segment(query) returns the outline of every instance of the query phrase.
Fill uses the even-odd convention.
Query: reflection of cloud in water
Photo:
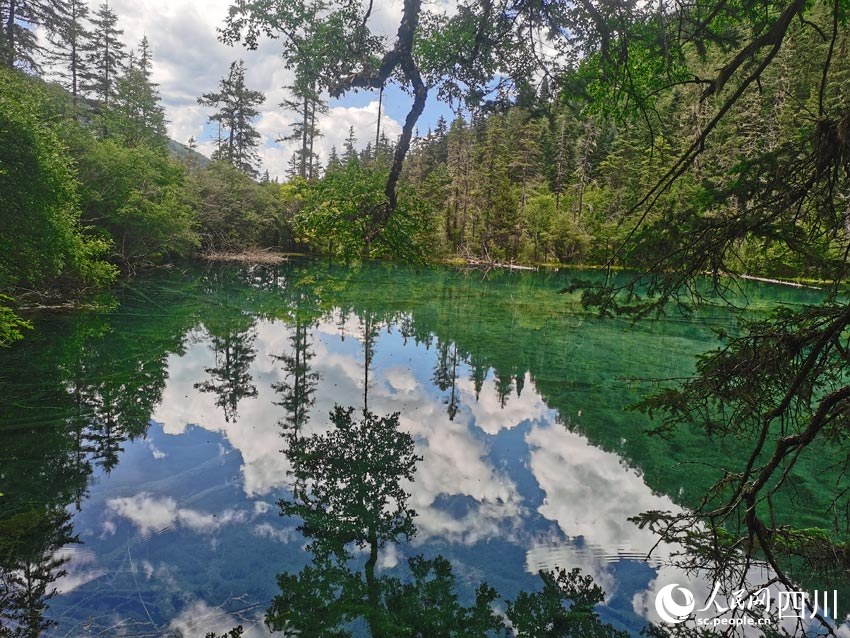
[[[147,492],[143,492],[131,497],[115,498],[107,500],[107,506],[112,512],[129,520],[136,526],[143,537],[147,537],[152,533],[159,533],[178,524],[182,527],[200,534],[210,534],[229,524],[241,524],[250,520],[250,515],[242,510],[227,509],[219,514],[211,514],[188,508],[179,508],[175,500],[169,497],[156,497]]]
[[[350,339],[362,343],[363,339],[363,328],[360,319],[353,313],[349,313],[343,316],[339,309],[335,309],[330,317],[324,317],[319,319],[316,323],[314,328],[315,332],[334,337],[338,337],[346,340]]]
[[[241,624],[245,630],[242,638],[265,638],[272,635],[262,621],[262,608],[251,613],[255,618],[253,622],[248,621],[244,618],[229,614],[219,607],[212,607],[203,601],[195,601],[184,608],[179,615],[172,620],[168,628],[172,632],[185,638],[203,638],[210,632],[223,633]]]
[[[284,409],[276,404],[281,401],[280,395],[273,390],[272,385],[283,381],[286,376],[275,356],[289,352],[291,330],[281,322],[257,322],[255,343],[259,353],[250,369],[258,392],[257,398],[240,400],[238,421],[226,421],[213,393],[204,393],[194,388],[194,384],[206,378],[204,369],[213,365],[214,358],[207,341],[191,345],[184,356],[172,355],[169,360],[169,382],[152,419],[163,424],[163,430],[168,434],[182,434],[190,423],[210,431],[223,433],[232,447],[240,452],[243,460],[242,473],[243,487],[247,496],[260,496],[288,483],[289,462],[281,452],[283,444],[279,422],[285,415]],[[363,374],[356,358],[331,352],[323,342],[316,340],[314,344],[316,366],[323,376],[323,387],[332,388],[333,401],[346,405],[359,405],[363,396],[357,385]],[[332,404],[313,408],[314,422],[324,423]]]
[[[276,542],[284,544],[288,543],[300,537],[295,527],[285,528],[276,527],[268,523],[262,523],[252,527],[252,533],[257,536],[263,538],[267,538]]]
[[[388,384],[393,391],[397,393],[411,393],[419,388],[419,384],[415,378],[412,371],[408,368],[401,366],[395,366],[384,371],[384,375]]]
[[[68,561],[63,563],[62,569],[66,574],[58,578],[54,584],[58,593],[63,594],[70,592],[106,574],[106,570],[94,567],[97,562],[97,557],[92,550],[70,546],[57,551],[53,556],[54,560]]]
[[[401,425],[417,438],[418,451],[425,458],[418,468],[416,481],[411,487],[411,504],[417,511],[421,539],[436,536],[469,543],[505,533],[505,522],[519,524],[520,498],[512,481],[486,462],[487,445],[472,429],[469,413],[450,422],[440,396],[431,394],[409,368],[395,366],[372,370],[370,409],[378,415],[398,411],[400,394],[404,402]],[[255,343],[260,352],[250,370],[258,390],[257,398],[240,402],[238,422],[226,422],[212,394],[199,392],[192,386],[205,376],[204,368],[212,364],[212,355],[206,343],[193,344],[182,357],[172,356],[169,362],[169,383],[154,417],[168,434],[180,434],[190,422],[223,434],[242,457],[243,488],[248,497],[265,494],[288,483],[289,463],[280,451],[284,446],[278,421],[285,415],[278,395],[270,387],[284,379],[284,371],[271,356],[290,351],[290,329],[280,322],[257,322]],[[322,374],[309,428],[314,431],[327,428],[327,416],[334,404],[362,406],[363,360],[360,346],[352,353],[340,352],[337,322],[321,325],[312,341],[314,371]],[[507,412],[496,426],[500,406],[495,389],[484,391],[476,405],[473,393],[469,398],[486,429],[496,431],[512,427],[531,414],[536,417],[543,415],[542,401],[528,383],[520,400],[514,392],[508,403],[522,408]],[[174,522],[176,515],[161,503],[145,503],[156,523],[137,523],[149,533]],[[468,496],[475,502],[461,516],[434,505],[441,496]],[[358,321],[349,318],[344,322],[350,337],[360,330]]]
[[[590,445],[586,439],[561,425],[551,424],[545,427],[533,426],[525,438],[530,450],[530,469],[546,496],[537,511],[544,517],[557,523],[568,542],[555,539],[533,545],[526,554],[526,569],[533,573],[542,570],[580,568],[589,575],[611,596],[616,588],[616,580],[611,570],[611,563],[620,560],[643,560],[658,540],[654,534],[628,521],[630,517],[652,509],[680,511],[668,497],[655,495],[637,473],[627,468],[619,456]],[[662,547],[655,550],[651,563],[657,567],[668,552]]]
[[[400,417],[401,427],[411,433],[417,441],[417,452],[423,456],[423,461],[418,465],[414,484],[410,486],[412,507],[418,512],[417,523],[420,542],[436,535],[452,542],[472,543],[496,536],[504,537],[512,527],[520,523],[521,499],[513,482],[484,459],[488,452],[486,441],[475,435],[468,420],[450,420],[441,401],[427,392],[424,386],[411,376],[403,381],[407,389],[404,395],[406,410]],[[379,413],[392,411],[397,398],[392,389],[393,383],[389,379],[387,384],[377,384],[370,398],[374,409]],[[438,504],[446,497],[463,496],[468,503],[462,512],[450,511]]]
[[[214,357],[207,340],[191,345],[184,356],[171,355],[168,368],[169,381],[152,419],[163,424],[163,430],[168,434],[182,434],[189,424],[196,424],[207,430],[224,434],[232,446],[241,452],[243,460],[242,475],[245,492],[248,496],[264,494],[285,480],[288,465],[280,450],[282,446],[277,421],[282,415],[282,408],[273,404],[280,399],[269,386],[280,378],[279,366],[273,365],[271,354],[281,354],[287,347],[288,332],[281,323],[262,322],[257,325],[257,344],[260,354],[250,368],[259,394],[256,399],[244,399],[239,402],[239,420],[227,423],[221,410],[215,403],[216,394],[200,392],[193,384],[208,378],[205,369],[214,365]]]
[[[570,542],[560,543],[555,540],[533,546],[526,554],[526,568],[532,572],[546,569],[579,567],[605,589],[610,598],[619,585],[611,568],[613,562],[621,560],[642,560],[652,551],[650,563],[656,574],[645,588],[633,594],[631,599],[633,612],[651,622],[663,622],[655,608],[657,594],[666,585],[677,584],[690,590],[697,602],[697,610],[704,608],[713,590],[713,583],[709,574],[683,570],[672,565],[672,546],[662,543],[656,547],[658,537],[649,530],[642,530],[626,519],[649,510],[682,511],[668,497],[652,493],[638,474],[626,468],[619,456],[589,445],[583,437],[559,426],[533,427],[526,437],[531,453],[530,469],[547,496],[538,511],[545,517],[556,522]],[[757,589],[773,575],[761,565],[755,564],[748,573],[746,589]],[[758,627],[744,629],[736,635],[760,635]],[[794,620],[785,620],[784,628],[794,634]],[[776,600],[779,589],[772,586],[772,600]],[[706,611],[697,617],[713,617]],[[725,607],[730,606],[720,597]]]
[[[610,599],[616,588],[616,580],[610,569],[610,562],[603,556],[595,552],[579,548],[571,544],[538,544],[533,546],[526,552],[526,570],[531,573],[561,569],[570,570],[574,568],[580,568],[583,573],[592,576],[596,584],[603,588],[606,593],[606,597]]]
[[[610,594],[616,585],[610,569],[612,561],[635,559],[643,560],[659,539],[650,531],[641,529],[626,519],[649,510],[681,511],[668,497],[654,494],[637,473],[627,468],[619,456],[590,445],[585,438],[560,425],[534,426],[526,436],[530,451],[530,468],[546,497],[537,510],[544,517],[557,523],[568,542],[538,543],[527,552],[526,568],[533,572],[545,569],[580,567]],[[654,549],[652,563],[657,567],[664,558],[669,557],[669,551],[664,546]]]
[[[653,494],[636,472],[629,470],[618,456],[590,445],[586,439],[555,423],[555,412],[547,407],[526,373],[521,396],[513,386],[503,406],[491,372],[477,398],[467,365],[459,364],[457,386],[461,406],[453,422],[446,413],[445,396],[430,383],[431,366],[401,365],[397,356],[402,337],[382,329],[377,337],[376,352],[394,355],[377,357],[370,375],[369,409],[379,415],[402,410],[401,425],[415,437],[418,453],[424,456],[410,489],[410,506],[417,511],[418,545],[436,537],[454,543],[471,544],[493,538],[516,542],[530,533],[525,527],[528,513],[513,477],[489,460],[492,440],[523,424],[529,429],[524,439],[530,454],[528,468],[546,497],[537,511],[546,519],[557,523],[561,532],[547,542],[540,539],[527,552],[527,569],[581,566],[604,586],[613,585],[608,560],[641,558],[655,545],[655,535],[628,522],[627,518],[652,509],[677,510],[670,499]],[[251,498],[284,488],[290,481],[279,422],[286,414],[272,385],[284,381],[287,375],[274,355],[292,354],[291,328],[279,321],[259,321],[255,327],[258,353],[250,369],[259,396],[239,402],[239,421],[227,423],[212,394],[199,392],[193,385],[203,379],[214,358],[205,339],[190,346],[184,356],[169,359],[169,382],[154,418],[164,423],[165,433],[180,434],[189,422],[222,434],[241,455],[243,491]],[[362,329],[359,320],[351,315],[326,320],[311,328],[312,371],[321,374],[307,432],[328,428],[328,414],[335,404],[361,406],[364,380]],[[133,521],[144,535],[175,524],[200,533],[211,533],[237,516],[253,517],[234,511],[218,516],[178,507],[172,500],[144,495],[109,501],[112,510]],[[262,524],[253,526],[252,534],[286,544],[292,540],[293,531]],[[434,352],[408,341],[412,361],[433,360]],[[398,556],[381,556],[385,567],[398,560]],[[659,559],[670,554],[662,547]]]
[[[530,374],[526,372],[522,394],[518,394],[514,387],[507,396],[503,407],[499,398],[496,384],[491,380],[483,385],[476,400],[474,381],[468,378],[458,379],[458,385],[463,403],[471,413],[477,426],[489,435],[497,435],[502,429],[510,429],[527,420],[545,422],[554,420],[556,413],[548,407],[540,396],[534,390]]]
[[[537,510],[546,518],[556,522],[567,537],[586,539],[608,556],[647,554],[658,539],[648,530],[642,530],[626,519],[649,510],[682,511],[667,497],[654,494],[637,473],[626,468],[621,458],[617,455],[592,446],[580,435],[559,427],[533,427],[526,437],[531,453],[530,468],[547,498]]]
[[[386,544],[379,552],[377,567],[382,570],[392,569],[398,565],[402,558],[401,554],[398,548],[395,544]]]

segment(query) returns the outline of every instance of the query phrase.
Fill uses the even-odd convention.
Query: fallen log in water
[[[821,287],[807,284],[770,278],[742,274],[740,275],[733,275],[742,279],[762,282],[790,286],[792,287],[805,288],[817,290],[821,290]]]
[[[513,270],[537,271],[538,267],[527,266],[510,263],[499,262],[488,258],[481,258],[467,255],[464,259],[467,265],[476,267],[491,268],[499,268]]]

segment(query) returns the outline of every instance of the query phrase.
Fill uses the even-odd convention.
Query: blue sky
[[[413,100],[399,86],[393,85],[385,89],[383,105],[386,115],[398,123],[403,124]],[[434,128],[438,120],[442,115],[448,122],[456,117],[449,105],[438,101],[436,95],[436,91],[431,91],[425,110],[418,121],[417,127],[424,136],[429,128]],[[330,106],[363,107],[376,99],[374,91],[347,94],[343,99],[330,101]]]

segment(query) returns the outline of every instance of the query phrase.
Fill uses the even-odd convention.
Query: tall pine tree
[[[145,35],[140,43],[138,58],[132,53],[126,72],[118,81],[115,108],[116,131],[127,146],[136,146],[145,145],[155,147],[164,147],[167,142],[164,111],[160,103],[157,86],[152,80],[152,59],[149,43]]]
[[[99,109],[102,116],[107,113],[117,97],[118,78],[126,66],[125,49],[120,37],[124,33],[118,26],[117,16],[109,6],[107,1],[97,8],[92,21],[92,35],[86,47],[85,61],[91,72],[82,85],[83,90],[100,102]],[[102,134],[105,138],[108,134],[108,128],[105,117],[101,117]]]
[[[300,146],[293,154],[287,174],[291,176],[298,176],[304,179],[313,179],[318,177],[319,169],[318,154],[314,151],[315,139],[322,136],[317,124],[317,114],[327,113],[327,103],[321,99],[316,80],[302,75],[298,77],[293,85],[286,87],[292,95],[292,99],[285,99],[281,106],[286,109],[295,112],[298,118],[291,126],[293,132],[277,141],[295,141],[300,142]]]
[[[60,0],[0,0],[0,48],[3,63],[10,67],[18,67],[34,73],[39,73],[38,54],[43,50],[39,44],[36,29],[43,26],[50,34],[63,29],[68,15],[67,3]]]
[[[218,145],[212,156],[213,159],[226,161],[238,169],[253,177],[257,176],[257,165],[259,158],[257,151],[261,137],[252,122],[259,113],[257,107],[266,100],[262,92],[248,89],[245,84],[245,70],[244,61],[231,63],[228,75],[219,82],[219,91],[203,94],[198,100],[199,104],[215,107],[219,110],[209,117],[209,122],[217,122],[219,126]]]
[[[52,75],[71,93],[75,106],[77,105],[82,85],[91,80],[91,71],[85,59],[85,50],[86,44],[91,35],[86,26],[89,14],[88,5],[82,0],[68,0],[65,4],[66,17],[54,31],[48,35],[49,45],[45,52],[45,58],[51,68]]]

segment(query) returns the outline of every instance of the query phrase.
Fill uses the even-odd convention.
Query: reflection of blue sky
[[[284,415],[272,386],[285,378],[280,362],[272,357],[289,352],[291,330],[284,323],[263,321],[256,326],[258,352],[250,370],[259,395],[240,401],[237,420],[227,423],[214,395],[194,389],[214,360],[206,336],[199,331],[183,354],[169,359],[169,379],[146,440],[127,444],[121,461],[111,475],[98,477],[74,522],[87,552],[74,560],[53,613],[73,619],[100,609],[114,623],[133,618],[194,633],[190,620],[199,614],[223,628],[232,619],[259,618],[275,592],[275,573],[300,569],[309,559],[294,522],[278,517],[276,502],[287,491],[288,477],[278,422]],[[485,579],[508,599],[534,584],[537,569],[580,566],[609,592],[610,616],[631,630],[641,626],[640,616],[653,617],[651,601],[655,590],[681,574],[640,561],[655,542],[654,537],[626,520],[645,510],[675,508],[669,498],[652,493],[640,477],[616,455],[594,447],[560,423],[526,377],[521,396],[513,388],[502,407],[491,372],[477,398],[468,365],[458,365],[460,412],[450,421],[444,393],[431,382],[437,352],[384,328],[377,339],[370,379],[369,409],[379,414],[401,411],[401,426],[414,435],[422,459],[410,492],[419,532],[411,547],[388,547],[381,556],[381,569],[394,569],[413,553],[443,554],[452,560],[460,581],[470,587]],[[323,429],[334,403],[362,406],[364,370],[360,324],[350,316],[320,323],[312,329],[313,369],[321,374],[309,428]]]

